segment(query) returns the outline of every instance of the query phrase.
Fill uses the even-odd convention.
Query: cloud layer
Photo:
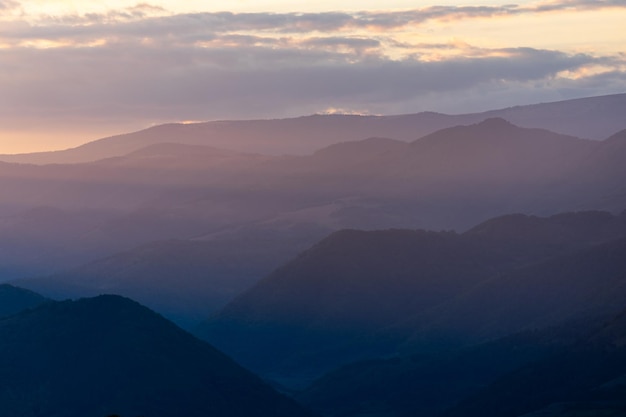
[[[521,38],[514,44],[498,46],[496,40],[477,45],[471,41],[480,39],[481,27],[496,19],[544,16],[578,15],[582,13],[600,13],[605,9],[624,14],[626,7],[623,1],[597,1],[571,0],[518,6],[513,5],[461,7],[442,6],[403,11],[378,12],[278,13],[214,13],[172,14],[162,8],[145,4],[102,14],[31,17],[11,15],[0,22],[0,124],[14,130],[33,119],[47,126],[67,124],[130,126],[175,120],[293,116],[338,108],[376,113],[399,113],[426,110],[471,111],[508,104],[626,91],[625,50],[598,51],[541,47],[540,42]],[[476,21],[476,29],[466,39],[445,37],[444,29],[458,22],[470,27]],[[19,10],[19,3],[9,0],[0,0],[0,10]]]

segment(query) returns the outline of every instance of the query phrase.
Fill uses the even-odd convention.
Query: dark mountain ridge
[[[210,346],[178,328],[158,315],[133,301],[116,296],[101,296],[77,301],[52,302],[32,310],[0,320],[0,368],[3,374],[0,384],[0,402],[5,415],[29,417],[41,416],[100,417],[114,413],[125,416],[143,415],[156,417],[177,415],[194,416],[248,416],[252,415],[293,416],[311,416],[294,402],[278,394],[256,377]]]
[[[573,343],[562,347],[555,352],[504,374],[477,392],[461,401],[449,410],[441,414],[442,417],[476,417],[485,415],[538,417],[547,415],[557,417],[596,416],[622,416],[626,414],[626,350],[623,342],[626,338],[626,312],[623,310],[585,334]],[[506,401],[493,401],[501,397],[506,395]]]
[[[538,220],[527,216],[510,216],[485,223],[465,233],[395,230],[367,232],[346,230],[331,235],[264,279],[230,303],[200,328],[199,334],[231,354],[246,365],[260,372],[294,373],[331,368],[343,362],[368,357],[378,357],[404,351],[424,351],[477,342],[518,330],[536,323],[553,324],[579,313],[603,313],[626,296],[619,290],[626,269],[623,239],[596,247],[598,242],[626,236],[626,218],[605,213],[590,212],[566,214]],[[508,232],[534,222],[539,225],[520,238]],[[573,284],[566,292],[558,289],[570,280]],[[544,281],[548,287],[542,295]],[[567,233],[554,233],[565,228]]]
[[[0,317],[8,316],[30,308],[38,306],[50,300],[32,291],[6,284],[0,284]]]
[[[508,271],[502,275],[479,284],[465,294],[461,294],[425,314],[409,320],[417,330],[413,336],[406,340],[402,349],[406,351],[417,350],[434,335],[443,333],[469,343],[474,343],[526,329],[534,329],[554,325],[569,319],[607,314],[622,310],[626,305],[626,237],[560,255],[535,263]]]
[[[319,410],[325,416],[351,416],[376,415],[382,417],[419,416],[430,417],[452,414],[457,415],[515,415],[572,397],[572,391],[586,395],[575,402],[556,408],[571,409],[572,413],[563,416],[604,415],[602,409],[610,410],[616,406],[610,403],[622,399],[624,385],[619,383],[620,374],[626,370],[618,359],[625,333],[623,311],[618,314],[595,316],[565,322],[556,326],[518,333],[457,351],[411,355],[353,363],[330,372],[296,395],[301,402]],[[530,377],[536,389],[519,390],[521,384],[513,387],[512,382]],[[613,380],[613,387],[593,386]],[[568,376],[554,375],[554,370],[559,369]],[[558,412],[551,414],[546,409],[546,415],[562,416]],[[507,414],[507,407],[517,413]],[[588,414],[577,414],[589,408]],[[556,384],[545,383],[544,379]],[[596,391],[589,393],[589,387]]]

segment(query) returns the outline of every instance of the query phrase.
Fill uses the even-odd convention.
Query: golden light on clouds
[[[111,134],[171,121],[285,117],[328,111],[387,114],[423,111],[463,112],[455,97],[462,94],[472,110],[492,108],[493,103],[526,104],[534,97],[534,102],[626,91],[626,32],[622,29],[626,16],[626,5],[613,0],[578,0],[522,1],[515,5],[502,1],[458,1],[420,2],[399,0],[379,1],[332,1],[304,2],[261,0],[179,2],[164,0],[142,3],[123,1],[0,0],[0,127],[0,150],[18,147],[28,136],[49,150]],[[7,144],[6,135],[21,139]]]

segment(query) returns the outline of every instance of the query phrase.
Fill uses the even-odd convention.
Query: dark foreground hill
[[[44,297],[32,291],[5,284],[0,284],[0,317],[11,315],[29,308],[35,307],[42,304],[48,300]]]
[[[93,299],[49,303],[33,310],[0,320],[0,407],[3,415],[27,417],[103,417],[108,415],[164,417],[177,416],[311,416],[293,402],[277,393],[259,379],[207,344],[195,338],[153,312],[131,300],[116,296],[101,296]]]
[[[626,385],[623,379],[626,374],[624,339],[626,335],[624,312],[620,314],[572,321],[553,327],[525,332],[457,351],[413,355],[354,363],[329,373],[296,395],[300,401],[317,409],[325,416],[356,416],[375,415],[379,417],[433,416],[516,416],[535,411],[537,416],[622,416],[626,405]]]
[[[441,417],[474,417],[490,415],[506,417],[524,416],[531,417],[549,416],[553,417],[608,416],[620,417],[626,415],[626,311],[622,311],[569,346],[559,349],[556,353],[529,363],[511,372],[506,373],[475,394],[464,400],[447,412]]]
[[[551,325],[579,315],[609,313],[623,307],[626,302],[626,240],[616,238],[626,235],[625,217],[598,212],[582,212],[539,218],[528,216],[508,216],[487,222],[465,233],[394,230],[368,232],[347,230],[333,234],[270,275],[234,300],[199,329],[199,334],[253,369],[266,375],[313,375],[354,360],[387,356],[401,352],[430,351],[476,343],[525,329]]]

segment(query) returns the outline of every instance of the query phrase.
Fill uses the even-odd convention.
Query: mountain
[[[479,123],[467,126],[459,126],[441,130],[412,142],[412,151],[409,155],[410,167],[422,173],[445,178],[479,179],[485,181],[491,180],[509,184],[521,181],[527,182],[540,180],[545,181],[560,177],[568,172],[590,152],[597,147],[597,143],[541,129],[532,129],[519,127],[501,118],[489,118]]]
[[[547,415],[556,417],[595,416],[603,415],[622,416],[626,413],[626,351],[624,343],[626,336],[626,312],[624,310],[565,349],[561,349],[554,354],[525,365],[513,371],[506,373],[473,395],[463,400],[442,415],[446,417],[462,416],[467,417],[490,415],[538,417]]]
[[[520,126],[546,129],[572,136],[601,140],[624,128],[623,124],[624,104],[626,93],[602,96],[576,99],[522,106],[516,106],[504,109],[490,111],[483,113],[484,117],[500,117]]]
[[[429,319],[420,316],[419,321],[428,321],[431,328],[446,329],[464,339],[478,340],[501,335],[525,328],[538,328],[558,323],[569,318],[605,314],[620,310],[626,305],[626,237],[559,256],[511,271],[500,277],[482,283],[436,310],[429,312]]]
[[[267,230],[258,230],[256,235],[249,231],[243,235],[232,234],[216,236],[206,236],[193,240],[171,240],[154,242],[98,259],[68,270],[45,276],[19,279],[15,283],[54,298],[94,296],[103,293],[113,293],[130,297],[155,310],[182,326],[188,327],[196,324],[224,305],[238,294],[306,247],[318,232],[301,230],[289,232],[278,229],[272,233]]]
[[[248,367],[265,372],[278,368],[288,373],[291,368],[309,367],[325,369],[362,355],[377,356],[387,352],[390,343],[384,336],[376,339],[372,335],[417,309],[433,307],[452,293],[469,290],[472,279],[479,279],[491,273],[492,266],[482,267],[500,260],[475,245],[469,245],[454,233],[399,230],[368,232],[346,230],[334,233],[271,274],[229,304],[204,326],[202,332],[208,340],[231,354]],[[452,256],[456,256],[454,263],[446,263]]]
[[[582,241],[590,244],[604,242],[616,239],[626,235],[626,210],[617,216],[607,212],[597,211],[589,211],[561,213],[546,217],[541,217],[532,215],[516,214],[505,215],[490,219],[468,230],[465,234],[493,240],[525,243],[536,242],[552,245],[577,245]]]
[[[299,401],[317,410],[325,416],[359,416],[372,414],[382,417],[393,417],[419,415],[425,417],[436,417],[462,400],[477,394],[500,377],[517,369],[567,350],[582,337],[603,326],[605,317],[595,318],[567,322],[558,326],[523,332],[477,345],[457,350],[405,355],[388,358],[363,361],[349,364],[332,371],[318,379],[309,386],[294,394]]]
[[[621,380],[626,369],[618,358],[624,356],[625,321],[623,312],[568,321],[555,326],[518,333],[464,349],[403,356],[352,363],[328,373],[300,392],[294,393],[299,400],[329,417],[375,415],[381,417],[419,416],[430,417],[445,415],[465,416],[504,415],[517,416],[537,408],[537,416],[623,415],[604,412],[623,410],[625,386]],[[569,403],[560,403],[568,398],[576,400]],[[580,397],[571,396],[574,389]]]
[[[0,284],[0,317],[8,316],[30,308],[38,306],[48,301],[46,298],[34,292],[6,284]]]
[[[300,235],[294,239],[308,246],[325,234],[346,228],[371,230],[393,228],[462,231],[486,219],[512,212],[530,213],[544,216],[564,211],[605,210],[616,212],[626,207],[626,194],[622,180],[625,154],[617,152],[623,142],[618,135],[606,141],[585,140],[540,129],[521,128],[502,119],[491,118],[475,124],[444,129],[410,142],[378,137],[332,145],[307,156],[269,157],[205,146],[163,142],[145,146],[125,155],[88,163],[46,165],[0,164],[0,217],[0,267],[9,279],[50,275],[52,271],[69,271],[80,265],[156,241],[196,239],[201,236],[224,236],[236,234],[245,240],[272,241],[285,248],[293,239],[281,237],[282,231]],[[152,306],[157,307],[139,294],[131,293]],[[284,252],[283,262],[294,252]]]
[[[167,124],[132,133],[102,139],[74,148],[62,151],[0,156],[1,161],[39,164],[88,162],[106,158],[124,155],[153,144],[170,142],[192,145],[204,145],[240,151],[279,155],[284,154],[304,154],[339,142],[359,140],[374,136],[379,137],[392,137],[396,139],[408,141],[441,128],[464,122],[465,118],[433,113],[421,113],[416,115],[383,117],[372,116],[334,115],[315,115],[288,119],[232,121],[220,121],[192,124]],[[466,122],[472,122],[476,118],[470,117]]]
[[[288,416],[311,416],[292,401],[278,394],[256,377],[207,344],[198,340],[153,312],[131,300],[115,296],[102,296],[75,301],[53,302],[8,318],[0,319],[0,364],[3,374],[0,384],[0,402],[4,415],[29,417],[33,416],[99,417],[114,414],[125,416],[245,416],[255,415]]]
[[[409,350],[429,351],[475,342],[502,335],[505,328],[513,332],[542,319],[555,321],[591,309],[610,308],[621,299],[620,274],[626,273],[623,239],[596,247],[598,241],[626,235],[626,218],[605,213],[592,212],[560,215],[538,220],[521,215],[488,222],[465,233],[394,230],[368,232],[349,230],[334,233],[271,274],[234,300],[199,328],[198,334],[232,355],[247,366],[266,375],[283,376],[320,372],[350,361],[379,357]],[[526,237],[507,237],[512,223],[533,223],[545,225],[528,231]],[[567,228],[567,234],[554,238],[553,230]],[[566,286],[569,279],[577,284],[559,291],[559,285]],[[591,285],[596,289],[595,293],[588,292]],[[533,302],[533,292],[539,301]]]
[[[610,209],[621,203],[626,206],[626,195],[620,193],[621,185],[603,178],[597,178],[597,187],[583,187],[581,183],[592,183],[581,170],[581,163],[602,146],[601,142],[580,139],[543,130],[521,128],[496,117],[476,124],[443,129],[407,144],[387,139],[371,139],[328,147],[308,157],[288,158],[274,161],[260,177],[266,176],[274,188],[289,192],[298,199],[305,189],[308,198],[326,201],[350,201],[350,205],[339,208],[332,216],[344,227],[364,229],[389,228],[464,229],[488,218],[510,212],[527,212],[545,215],[575,209],[602,209],[608,195],[614,196]],[[623,166],[614,161],[610,166]]]
[[[47,274],[51,271],[68,269],[82,263],[157,240],[186,239],[227,227],[231,224],[256,220],[276,211],[276,205],[282,205],[270,198],[262,202],[245,186],[240,186],[234,178],[238,176],[249,177],[247,168],[268,158],[199,146],[157,144],[128,155],[86,164],[35,166],[29,165],[8,164],[0,177],[0,234],[4,237],[0,242],[0,270],[6,271],[7,279],[19,277]],[[258,200],[252,209],[248,200]]]
[[[233,151],[202,145],[192,145],[173,143],[155,143],[121,156],[106,158],[96,161],[94,165],[106,168],[125,168],[138,173],[145,171],[153,173],[154,170],[170,172],[173,178],[179,181],[183,179],[187,183],[193,183],[195,178],[181,174],[188,172],[196,176],[201,172],[204,180],[211,173],[220,173],[244,170],[250,166],[271,160],[271,157],[255,154]]]
[[[577,184],[569,185],[565,191],[570,193],[574,190],[586,198],[586,205],[596,204],[600,201],[603,206],[610,210],[621,210],[626,190],[623,179],[626,175],[626,166],[623,162],[626,157],[626,130],[622,130],[601,142],[601,146],[589,154],[581,163],[574,175],[577,179]]]
[[[339,142],[359,140],[371,137],[386,137],[408,142],[443,128],[474,123],[493,117],[501,117],[520,126],[547,129],[566,134],[601,140],[624,128],[623,115],[626,111],[626,94],[612,95],[514,107],[486,112],[458,115],[448,115],[429,112],[394,116],[315,115],[290,119],[270,120],[222,121],[192,124],[168,124],[149,128],[138,132],[101,139],[78,147],[62,151],[0,156],[1,161],[43,164],[84,162],[124,155],[149,145],[167,142],[194,145],[205,145],[240,151],[266,153],[278,155],[288,153],[305,154]]]

